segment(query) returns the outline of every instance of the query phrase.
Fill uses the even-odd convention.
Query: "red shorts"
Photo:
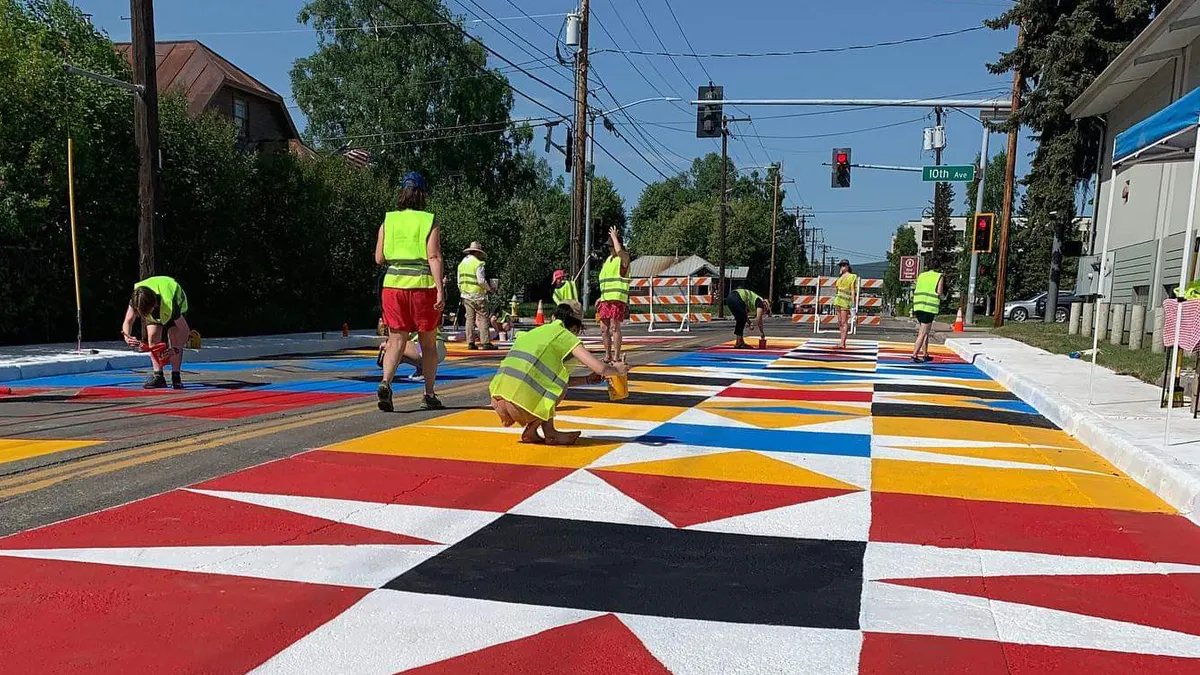
[[[607,320],[624,321],[627,317],[627,304],[619,301],[602,301],[597,303],[597,318]]]
[[[437,299],[437,289],[406,289],[382,288],[381,301],[384,321],[391,332],[428,332],[437,330],[441,323],[441,313],[435,306]]]

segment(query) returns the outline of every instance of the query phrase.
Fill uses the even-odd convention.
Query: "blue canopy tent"
[[[1180,288],[1186,286],[1192,263],[1191,256],[1194,247],[1195,215],[1197,204],[1197,189],[1200,178],[1200,154],[1196,150],[1200,137],[1200,89],[1198,87],[1115,137],[1110,178],[1110,192],[1105,221],[1105,231],[1099,279],[1104,280],[1111,271],[1104,268],[1107,259],[1113,207],[1117,172],[1138,164],[1175,161],[1191,157],[1193,166],[1190,200],[1179,283]],[[1171,372],[1176,373],[1178,366],[1179,326],[1182,316],[1182,303],[1177,303],[1174,342],[1171,361]],[[1169,377],[1165,444],[1169,439],[1171,404],[1174,400],[1175,378]],[[1096,312],[1094,317],[1092,363],[1093,371],[1096,364],[1099,337],[1098,328],[1100,312]],[[1089,381],[1089,400],[1091,386]]]

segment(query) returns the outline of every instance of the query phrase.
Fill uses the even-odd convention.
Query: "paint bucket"
[[[758,349],[763,350],[767,349],[768,344],[766,338],[760,338],[758,344]]]
[[[620,401],[625,399],[629,396],[628,387],[628,380],[627,375],[616,375],[608,378],[608,393],[610,401]]]

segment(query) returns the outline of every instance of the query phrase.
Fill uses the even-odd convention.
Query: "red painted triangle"
[[[670,671],[650,653],[635,635],[613,614],[602,616],[548,630],[526,638],[493,646],[450,659],[403,672],[409,675],[609,675],[615,673],[626,675],[669,675]]]
[[[1138,574],[1134,575],[1050,575],[887,580],[893,584],[942,591],[1046,608],[1200,635],[1200,577],[1187,574]]]
[[[1137,654],[1086,649],[1006,643],[982,640],[935,636],[873,633],[866,632],[860,662],[860,675],[1042,675],[1049,672],[1058,675],[1126,675],[1145,673],[1160,675],[1193,675],[1200,671],[1200,659]]]
[[[848,494],[857,490],[815,487],[770,485],[680,477],[649,475],[612,471],[590,470],[595,474],[631,498],[649,508],[676,526],[684,527]]]
[[[254,578],[46,560],[27,560],[0,556],[0,624],[6,628],[1,653],[4,673],[88,673],[92,675],[147,673],[246,673],[351,607],[371,590]]]
[[[0,539],[0,549],[205,546],[333,544],[338,545],[381,544],[430,544],[435,543],[416,537],[391,533],[306,515],[180,490]]]

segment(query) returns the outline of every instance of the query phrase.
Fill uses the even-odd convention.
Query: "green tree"
[[[1006,152],[1002,151],[991,157],[985,171],[984,181],[983,212],[996,214],[996,218],[993,236],[993,252],[979,254],[976,294],[977,299],[990,297],[995,291],[1000,229],[1002,212],[1006,162]],[[977,175],[975,179],[968,185],[967,194],[964,201],[969,225],[974,222],[975,208],[981,177]],[[965,292],[969,277],[969,268],[971,256],[971,246],[965,245],[959,262],[960,288]],[[975,165],[979,165],[979,158],[977,154]]]
[[[892,248],[887,255],[889,266],[884,276],[883,297],[890,302],[896,302],[908,296],[908,284],[899,282],[900,260],[901,256],[917,255],[919,251],[914,229],[906,225],[902,225],[897,228],[893,238]]]
[[[1139,34],[1166,2],[1162,0],[1080,0],[1076,2],[1045,2],[1041,0],[1017,0],[1010,9],[985,24],[1000,31],[1019,25],[1024,32],[1021,43],[988,66],[993,73],[1009,73],[1020,67],[1027,93],[1020,109],[1007,121],[1007,128],[1028,127],[1037,141],[1030,170],[1024,181],[1027,187],[1023,207],[1032,223],[1049,223],[1051,211],[1071,222],[1075,219],[1075,190],[1094,173],[1101,137],[1101,122],[1095,118],[1072,120],[1066,109],[1121,51]],[[1028,234],[1035,237],[1052,236],[1052,229],[1031,228]],[[1048,276],[1049,257],[1039,258],[1044,277]],[[1041,244],[1029,240],[1029,246],[1040,250]]]
[[[440,22],[450,15],[439,0],[309,0],[300,11],[297,20],[317,30],[317,52],[297,60],[291,72],[296,101],[308,119],[308,133],[316,148],[331,150],[353,146],[370,150],[377,168],[394,182],[408,170],[421,170],[435,187],[456,175],[493,199],[518,195],[533,177],[524,155],[531,134],[511,132],[512,93],[504,76],[493,70],[494,77],[480,75],[487,62],[487,51],[449,27],[433,27],[432,32],[404,24]]]
[[[947,276],[946,284],[947,288],[954,288],[957,281],[958,253],[956,249],[960,243],[959,236],[951,224],[952,206],[954,194],[950,183],[937,183],[935,187],[935,197],[933,203],[933,211],[934,245],[929,253],[925,254],[923,269],[941,271]]]

